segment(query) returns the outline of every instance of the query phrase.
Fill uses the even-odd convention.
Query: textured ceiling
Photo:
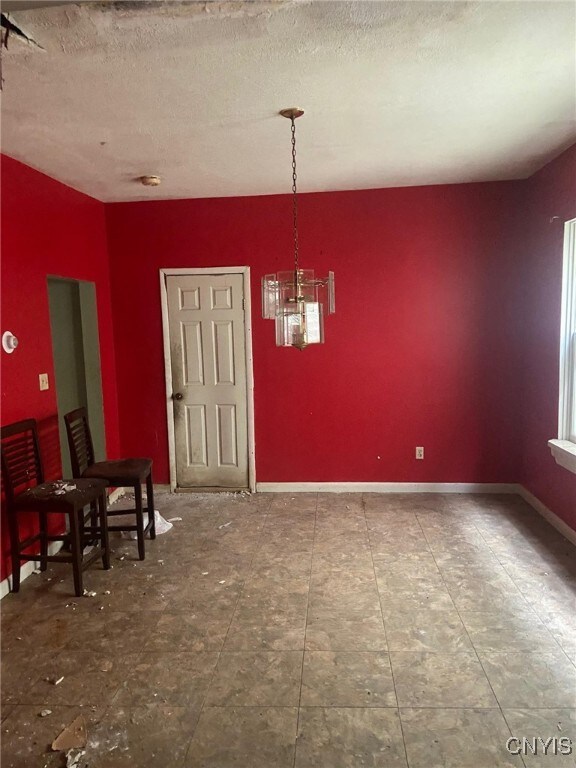
[[[299,105],[307,112],[298,122],[299,178],[301,191],[367,188],[517,178],[531,174],[576,139],[575,90],[575,5],[571,2],[361,2],[155,2],[97,2],[12,11],[11,18],[45,50],[11,40],[3,58],[2,151],[86,193],[105,201],[282,193],[290,191],[289,122],[276,115],[280,108]],[[160,174],[162,186],[146,189],[133,180],[143,174]]]

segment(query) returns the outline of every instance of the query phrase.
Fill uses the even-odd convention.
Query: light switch
[[[39,387],[41,391],[50,389],[49,388],[49,384],[48,375],[47,373],[42,373],[44,374],[39,374]]]

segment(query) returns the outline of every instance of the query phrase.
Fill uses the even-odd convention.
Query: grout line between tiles
[[[293,768],[296,766],[300,717],[302,694],[304,663],[306,652],[306,644],[310,598],[313,565],[314,559],[314,552],[316,540],[316,534],[318,511],[318,494],[316,494],[316,500],[314,514],[314,526],[312,546],[312,552],[310,560],[310,568],[308,576],[308,589],[307,596],[306,615],[304,629],[304,637],[302,657],[302,661],[299,696],[297,713],[296,730],[294,746]]]
[[[216,673],[224,646],[226,642],[240,599],[244,591],[245,583],[246,579],[243,579],[234,606],[225,636],[222,644],[218,652],[218,656],[210,677],[194,729],[184,755],[182,762],[182,766],[186,765],[188,757],[200,719],[206,707],[206,701]],[[269,509],[272,503],[272,499],[270,499],[265,512],[261,512],[263,515],[263,523],[259,538],[263,537],[266,527]],[[258,550],[258,546],[255,546],[252,553],[247,571],[248,575],[251,571],[253,562]]]
[[[555,642],[559,649],[568,659],[572,664],[576,666],[576,661],[573,661],[568,653],[555,636],[551,633],[546,625],[539,617],[537,612],[532,603],[528,601],[523,592],[518,585],[514,576],[510,574],[498,553],[491,549],[489,542],[485,539],[484,535],[480,529],[477,529],[479,534],[501,566],[507,575],[514,584],[516,588],[521,595],[529,611],[533,613],[535,617],[545,629],[550,638]]]
[[[462,619],[460,611],[454,600],[453,601],[456,612],[470,642],[472,648],[492,693],[498,709],[511,737],[513,734],[505,717],[499,700],[494,690],[491,682],[476,648],[465,624]],[[431,550],[433,559],[438,569],[443,583],[449,594],[448,585],[446,584],[442,570],[439,566],[433,551]],[[425,531],[420,522],[420,518],[416,515],[419,524],[425,539],[429,546],[429,541]],[[522,765],[526,766],[523,759],[521,756]],[[481,534],[473,523],[475,529]]]
[[[388,638],[386,628],[386,623],[382,609],[380,594],[373,555],[371,534],[366,517],[366,507],[365,496],[363,493],[361,499],[362,508],[366,525],[368,541],[369,545],[376,588],[380,613],[382,621],[383,629],[386,645],[388,660],[390,666],[392,682],[394,689],[394,693],[396,700],[396,710],[398,714],[398,719],[403,745],[406,764],[409,767],[407,748],[403,725],[400,710],[400,704],[398,698],[396,683],[388,642]]]
[[[510,734],[510,736],[514,736],[514,734],[511,726],[506,717],[504,710],[501,707],[500,710],[501,712],[507,727]],[[526,766],[526,760],[525,762],[524,757],[521,753],[520,755],[520,759],[524,768],[528,768]]]

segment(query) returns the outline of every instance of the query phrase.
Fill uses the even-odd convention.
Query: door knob
[[[172,398],[174,400],[181,401],[183,398],[183,394],[181,393],[173,393]]]

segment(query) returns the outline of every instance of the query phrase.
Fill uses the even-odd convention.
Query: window
[[[548,443],[557,462],[571,471],[576,472],[576,218],[565,223],[563,274],[560,364],[559,417],[558,439]]]

